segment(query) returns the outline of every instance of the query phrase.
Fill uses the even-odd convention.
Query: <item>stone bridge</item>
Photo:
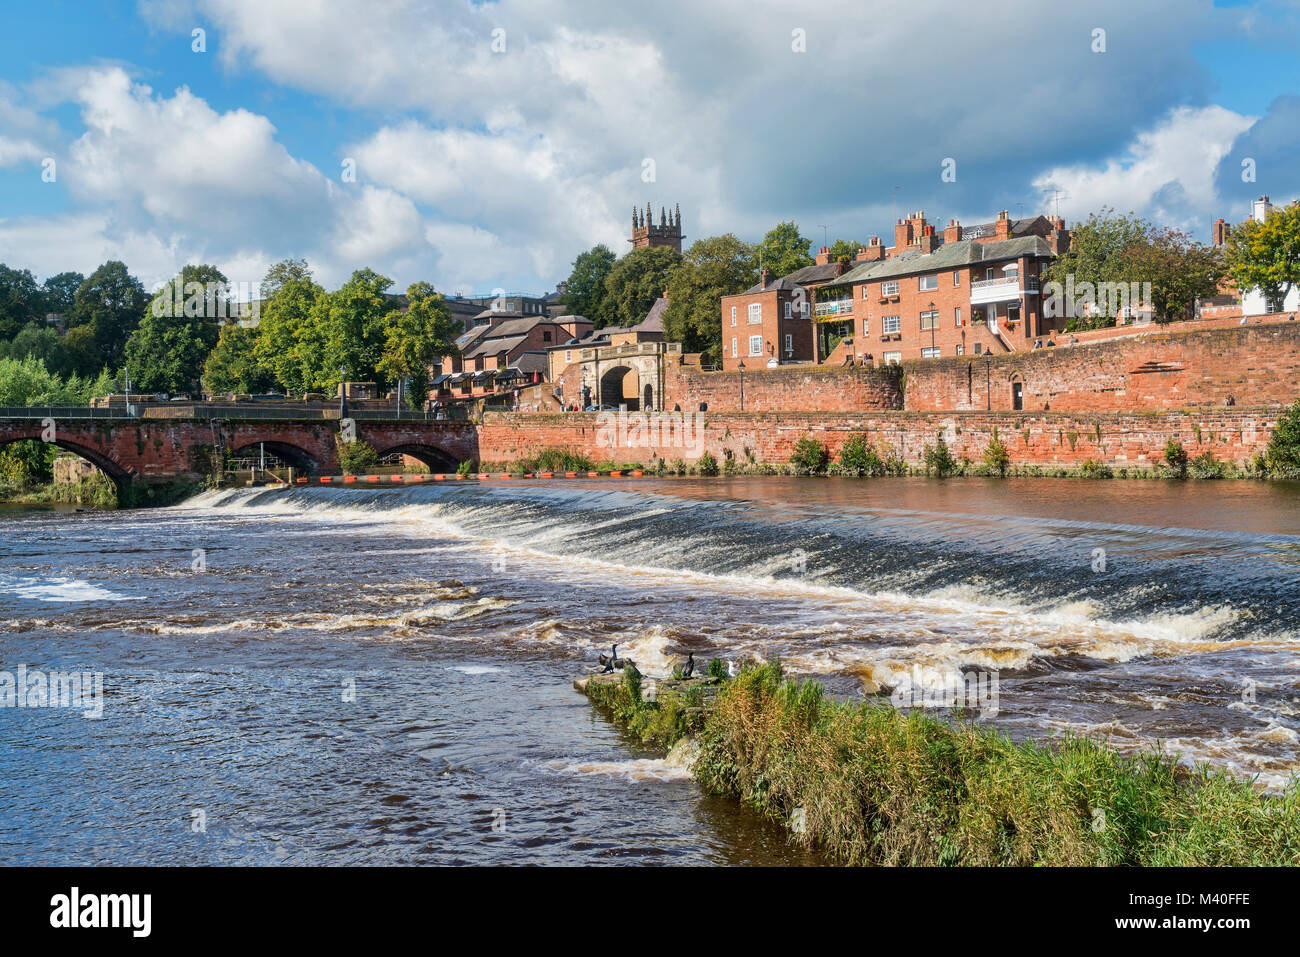
[[[44,441],[77,454],[94,464],[122,489],[134,485],[200,480],[213,472],[214,453],[224,449],[233,454],[256,454],[259,446],[302,473],[339,473],[338,440],[342,426],[338,418],[239,418],[232,416],[127,417],[93,409],[11,409],[0,412],[0,447],[18,440]],[[395,452],[409,455],[438,472],[454,472],[460,462],[479,458],[477,428],[467,421],[429,421],[419,417],[375,419],[358,416],[350,420],[356,440],[367,442],[381,457]]]

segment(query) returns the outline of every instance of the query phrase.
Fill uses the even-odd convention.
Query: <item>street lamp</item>
[[[744,400],[743,379],[743,375],[745,367],[743,360],[739,361],[737,368],[740,374],[740,411],[744,412]]]
[[[340,374],[340,418],[347,418],[346,395],[346,367],[341,365],[339,370]]]

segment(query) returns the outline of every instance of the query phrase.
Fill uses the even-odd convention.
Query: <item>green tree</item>
[[[61,342],[65,363],[70,371],[83,376],[91,375],[105,368],[96,342],[93,328],[87,324],[68,330]]]
[[[1285,207],[1272,209],[1262,223],[1252,220],[1233,228],[1228,236],[1227,263],[1228,272],[1242,292],[1255,289],[1261,290],[1270,311],[1279,311],[1290,290],[1300,284],[1300,203],[1293,203]]]
[[[830,261],[848,264],[855,262],[858,251],[864,248],[864,244],[860,242],[838,238],[830,245]]]
[[[813,264],[815,259],[809,254],[810,240],[800,234],[797,224],[792,221],[783,221],[769,231],[755,249],[756,269],[766,268],[773,278],[778,278],[796,270]]]
[[[1151,304],[1160,323],[1194,318],[1196,302],[1214,294],[1225,275],[1224,258],[1218,249],[1195,242],[1186,233],[1172,229],[1159,229],[1127,248],[1121,259],[1127,270],[1128,282],[1151,283]]]
[[[720,297],[742,292],[757,281],[753,266],[753,247],[730,234],[698,240],[690,246],[682,261],[670,271],[667,283],[668,305],[664,318],[667,339],[682,342],[687,351],[703,353],[708,361],[718,365],[721,360],[721,330]]]
[[[41,359],[52,372],[59,375],[66,375],[74,370],[67,368],[60,339],[56,331],[50,327],[32,323],[25,326],[8,342],[0,342],[0,355],[16,359],[32,357]]]
[[[383,385],[386,379],[379,373],[378,366],[384,352],[386,319],[391,310],[391,303],[385,294],[392,285],[392,280],[366,267],[356,271],[340,289],[325,296],[323,301],[327,344],[326,354],[332,374],[331,386],[338,383],[338,370],[340,366],[350,381],[367,381],[372,379]]]
[[[605,282],[616,261],[615,253],[602,243],[580,254],[574,261],[572,271],[567,281],[567,290],[564,297],[566,309],[573,314],[581,315],[591,320],[598,327],[608,325],[612,322],[614,310]]]
[[[47,278],[43,285],[43,291],[46,313],[66,314],[71,311],[75,298],[75,294],[86,278],[82,273],[69,271],[60,273]]]
[[[1289,478],[1300,477],[1300,401],[1296,401],[1285,409],[1279,417],[1266,450],[1262,457],[1264,470],[1274,477]]]
[[[109,261],[98,268],[77,288],[68,320],[71,326],[89,325],[93,331],[101,365],[117,368],[121,366],[126,342],[139,323],[150,298],[139,280],[130,275],[125,264],[119,261]]]
[[[1133,214],[1117,215],[1112,207],[1103,207],[1101,211],[1090,214],[1088,221],[1080,224],[1072,231],[1069,249],[1053,261],[1043,272],[1044,282],[1056,282],[1066,287],[1071,276],[1075,288],[1086,281],[1097,286],[1103,283],[1126,283],[1132,280],[1133,260],[1127,256],[1132,247],[1148,242],[1153,230],[1151,224]],[[1114,325],[1116,317],[1098,314],[1088,317],[1075,317],[1066,328],[1094,328]]]
[[[406,312],[392,311],[386,319],[384,352],[378,365],[379,371],[393,381],[409,380],[408,399],[413,408],[420,408],[428,397],[430,367],[441,357],[457,354],[456,338],[463,328],[454,318],[444,298],[428,282],[417,282],[407,288],[409,308]]]
[[[274,373],[259,363],[254,350],[258,338],[256,330],[243,327],[236,322],[230,322],[221,327],[216,345],[208,355],[204,366],[203,382],[208,391],[215,393],[264,393],[274,388],[276,381]]]
[[[219,336],[219,319],[227,314],[226,295],[227,279],[214,265],[191,265],[184,266],[180,274],[158,291],[126,345],[125,356],[133,387],[143,391],[164,392],[198,391],[208,355],[216,344]]]
[[[0,263],[0,340],[11,340],[27,324],[41,321],[45,312],[43,295],[32,273],[26,269],[17,270]]]
[[[633,249],[614,265],[604,281],[611,305],[610,318],[602,324],[636,325],[642,321],[657,298],[663,295],[671,269],[682,261],[682,255],[670,246]]]
[[[277,382],[293,395],[326,390],[331,382],[337,382],[337,368],[328,370],[327,337],[323,324],[325,291],[313,281],[309,268],[302,261],[286,260],[271,267],[261,286],[264,297],[254,348],[256,362],[272,372]]]

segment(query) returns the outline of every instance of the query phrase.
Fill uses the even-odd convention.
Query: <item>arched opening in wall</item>
[[[636,371],[626,366],[617,366],[608,370],[601,375],[598,404],[617,408],[625,405],[629,411],[639,411],[640,403],[638,392],[639,377]]]
[[[132,474],[104,454],[76,443],[57,439],[47,442],[39,438],[11,439],[0,444],[0,482],[14,491],[24,491],[52,485],[65,487],[70,492],[66,499],[100,505],[110,505],[117,501],[124,501],[123,494],[132,481]]]
[[[653,396],[653,385],[647,384],[644,388],[642,400],[641,411],[651,411],[654,409]]]
[[[387,465],[407,465],[407,459],[416,461],[428,468],[431,473],[455,473],[460,462],[457,457],[437,447],[417,444],[405,444],[387,448],[378,453],[380,463]]]
[[[1013,411],[1019,411],[1023,410],[1023,383],[1018,376],[1014,376],[1011,381],[1011,403]]]
[[[296,472],[311,473],[319,471],[319,464],[315,458],[303,449],[287,443],[275,441],[249,443],[231,450],[225,466],[228,471],[243,471],[255,469],[261,470],[266,469],[278,472],[293,468]]]

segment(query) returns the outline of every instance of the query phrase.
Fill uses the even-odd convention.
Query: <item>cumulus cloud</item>
[[[69,146],[68,190],[79,208],[94,210],[100,248],[134,241],[154,261],[175,249],[177,264],[200,257],[248,268],[288,255],[305,255],[332,284],[361,264],[385,271],[403,284],[423,277],[446,289],[547,288],[566,275],[574,255],[598,241],[625,251],[631,206],[681,204],[688,239],[728,231],[753,239],[779,219],[795,219],[820,240],[819,222],[846,239],[888,234],[894,210],[926,209],[934,219],[986,220],[999,208],[1038,213],[1047,183],[1069,190],[1062,210],[1073,216],[1107,204],[1187,221],[1217,205],[1214,170],[1251,119],[1207,104],[1209,83],[1192,50],[1221,31],[1245,28],[1207,0],[1107,0],[1042,16],[1038,0],[999,0],[977,5],[876,0],[853,7],[735,0],[669,0],[647,7],[588,0],[504,0],[491,4],[318,0],[310,4],[268,4],[263,0],[142,0],[139,10],[153,29],[187,36],[195,24],[207,28],[210,53],[231,73],[343,106],[357,122],[318,152],[357,160],[357,183],[343,183],[287,150],[274,125],[274,107],[215,110],[197,88],[150,89],[120,66],[66,71],[51,79],[44,94],[78,103],[85,128]],[[30,157],[30,148],[0,140],[0,165],[8,153]],[[1107,51],[1092,52],[1093,29],[1106,29]],[[941,181],[942,162],[956,160],[957,181]]]
[[[1174,110],[1152,128],[1141,132],[1123,154],[1098,165],[1080,164],[1049,169],[1033,182],[1040,190],[1061,190],[1060,209],[1068,219],[1079,218],[1109,205],[1122,212],[1143,211],[1160,222],[1175,226],[1198,228],[1205,225],[1205,217],[1215,210],[1219,201],[1215,183],[1216,170],[1238,136],[1250,128],[1256,119],[1216,106],[1197,108],[1183,107]]]

